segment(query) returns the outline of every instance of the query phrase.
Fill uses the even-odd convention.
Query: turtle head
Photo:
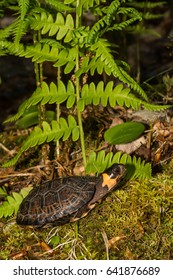
[[[112,166],[104,172],[99,176],[99,179],[96,185],[96,191],[94,196],[90,203],[92,203],[91,204],[96,202],[100,199],[104,197],[106,194],[110,192],[118,186],[118,184],[122,178],[125,174],[126,170],[125,166],[121,164],[115,164]]]
[[[126,171],[124,165],[120,164],[114,164],[113,166],[108,169],[104,172],[102,174],[102,188],[106,188],[108,192],[115,188],[121,179],[124,175]]]

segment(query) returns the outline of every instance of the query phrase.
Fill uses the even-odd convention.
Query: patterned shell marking
[[[83,176],[76,176],[60,178],[55,179],[44,183],[40,186],[33,189],[20,205],[16,220],[19,225],[28,225],[38,227],[47,226],[45,227],[60,225],[77,220],[87,215],[90,210],[95,207],[96,203],[111,191],[117,187],[119,182],[125,173],[125,166],[116,164],[97,177]]]
[[[98,179],[97,177],[87,177],[71,177],[59,178],[52,181],[47,182],[38,187],[34,188],[29,194],[23,201],[19,209],[17,216],[17,223],[21,225],[30,225],[42,227],[45,224],[61,224],[68,222],[69,218],[67,218],[88,203],[92,198],[95,192],[95,186]],[[59,223],[58,220],[62,220]]]

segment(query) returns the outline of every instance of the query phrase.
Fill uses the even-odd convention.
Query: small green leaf
[[[74,22],[73,18],[71,14],[68,14],[66,18],[66,25],[72,29],[74,28]]]
[[[21,189],[20,194],[21,194],[23,198],[25,198],[33,188],[31,187],[28,187]]]
[[[70,42],[73,38],[73,34],[72,30],[68,30],[68,31],[64,39],[65,44],[66,43]]]
[[[84,101],[83,99],[79,99],[77,106],[78,106],[78,109],[81,113],[83,111],[85,106]]]
[[[74,105],[75,101],[75,95],[70,95],[67,101],[66,106],[68,109],[72,107]]]
[[[105,132],[104,136],[105,140],[112,144],[123,144],[128,143],[136,139],[144,132],[145,128],[145,127],[142,123],[134,122],[128,122],[112,127]]]
[[[71,72],[75,66],[77,64],[73,61],[69,61],[66,65],[64,71],[65,74],[67,74]]]
[[[61,40],[66,34],[68,30],[66,27],[61,27],[58,32],[56,38],[57,40]]]
[[[64,135],[62,139],[64,141],[65,141],[70,137],[71,133],[71,128],[66,128],[65,132],[64,130]]]
[[[72,130],[72,139],[73,141],[77,141],[79,138],[79,128],[78,127],[74,127]]]
[[[50,243],[53,247],[54,249],[60,242],[60,237],[58,236],[52,236],[50,242]]]
[[[5,188],[3,187],[1,187],[0,190],[0,196],[7,196],[7,192]]]
[[[65,0],[64,3],[65,4],[69,4],[75,1],[73,0]]]

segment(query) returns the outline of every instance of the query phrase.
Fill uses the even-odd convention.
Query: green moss
[[[69,224],[52,229],[37,230],[20,227],[10,221],[5,225],[2,224],[0,230],[0,259],[12,259],[24,252],[22,259],[108,259],[146,259],[173,259],[173,185],[172,168],[169,166],[163,173],[156,176],[149,180],[141,181],[129,181],[123,188],[112,193],[85,218],[81,219],[78,223]],[[53,249],[51,252],[45,250],[37,243],[43,241]]]

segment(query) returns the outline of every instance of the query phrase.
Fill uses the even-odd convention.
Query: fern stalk
[[[35,62],[34,65],[35,69],[36,81],[36,86],[38,87],[42,84],[43,80],[43,67],[42,63],[39,63]],[[40,103],[39,105],[38,103],[38,116],[39,124],[40,128],[42,126],[42,122],[46,120],[46,107]],[[47,159],[48,161],[49,148],[47,144],[43,144],[41,148],[42,159],[44,164],[46,164]],[[37,37],[39,42],[41,39],[41,34],[39,30],[38,32],[33,35],[33,38],[34,44],[37,43]]]
[[[56,104],[56,119],[59,124],[60,114],[60,104]],[[56,158],[58,159],[60,154],[59,145],[59,140],[57,140],[56,143]],[[61,79],[61,67],[58,67],[57,70],[57,84]]]
[[[80,110],[78,108],[78,103],[80,99],[80,78],[78,77],[76,77],[76,93],[77,109],[78,125],[79,123],[80,138],[82,154],[84,166],[85,168],[87,163],[86,156],[85,145],[84,138],[84,134],[82,120],[82,116]],[[81,17],[78,13],[78,8],[80,4],[80,0],[77,0],[76,7],[76,29],[78,29],[80,27],[81,23]],[[79,69],[79,46],[77,43],[76,48],[76,71],[80,70]]]

